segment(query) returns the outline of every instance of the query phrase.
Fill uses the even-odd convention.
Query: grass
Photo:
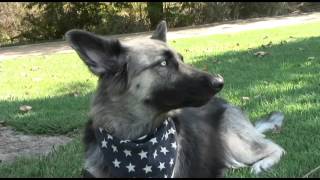
[[[280,162],[270,171],[257,176],[250,174],[250,168],[227,171],[227,177],[301,177],[320,165],[320,98],[319,94],[320,90],[320,23],[312,23],[265,30],[256,30],[224,35],[216,35],[170,41],[170,45],[183,54],[187,62],[198,68],[207,70],[212,73],[221,73],[225,79],[225,88],[219,95],[227,99],[232,103],[242,107],[253,121],[270,112],[276,110],[284,112],[286,116],[284,126],[280,134],[266,134],[286,149],[287,153]],[[89,107],[91,95],[95,88],[97,78],[91,75],[75,53],[69,54],[58,54],[42,56],[28,56],[12,60],[8,59],[0,63],[0,120],[20,131],[35,134],[65,134],[82,129]],[[0,177],[74,177],[79,176],[82,165],[82,147],[78,136],[75,141],[68,145],[60,148],[47,157],[28,159],[21,159],[10,165],[0,165]],[[19,113],[19,106],[24,104],[34,107],[29,113]],[[264,51],[270,53],[263,57],[258,57],[253,54],[258,51]],[[320,170],[313,172],[309,177],[320,177]],[[271,45],[265,48],[260,47],[272,41]]]

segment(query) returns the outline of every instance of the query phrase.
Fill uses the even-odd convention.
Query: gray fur
[[[269,140],[253,126],[241,110],[214,96],[223,88],[223,78],[218,75],[211,75],[193,68],[183,63],[182,56],[166,44],[166,34],[167,28],[165,22],[161,22],[152,36],[149,40],[134,40],[123,42],[116,40],[106,39],[88,32],[77,30],[70,30],[66,35],[68,41],[88,67],[90,71],[99,77],[98,85],[96,94],[92,101],[89,117],[92,122],[87,125],[85,137],[86,153],[86,160],[85,169],[95,177],[111,177],[110,173],[103,161],[103,155],[99,149],[99,144],[95,140],[93,133],[98,127],[103,127],[111,134],[122,139],[135,139],[152,131],[160,125],[167,116],[171,116],[176,124],[178,135],[177,139],[178,147],[177,163],[174,169],[174,177],[218,177],[223,176],[223,168],[228,167],[240,167],[253,165],[253,170],[257,173],[269,168],[279,161],[284,151],[281,147]],[[175,92],[172,97],[168,92]],[[166,62],[164,66],[160,65],[164,61]]]

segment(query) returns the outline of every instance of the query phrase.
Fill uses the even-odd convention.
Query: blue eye
[[[167,62],[164,60],[159,64],[162,66],[167,66]]]

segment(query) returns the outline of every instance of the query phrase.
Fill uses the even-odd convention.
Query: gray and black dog
[[[76,51],[92,73],[99,77],[96,94],[93,99],[84,138],[85,148],[85,175],[93,177],[114,177],[110,163],[106,163],[105,156],[109,155],[102,152],[101,144],[96,135],[99,128],[103,128],[111,135],[120,139],[133,140],[155,131],[164,121],[169,116],[173,122],[176,129],[175,139],[177,143],[176,156],[172,177],[222,177],[225,168],[235,168],[251,166],[253,172],[258,173],[271,167],[278,162],[285,151],[271,140],[266,139],[263,133],[276,127],[280,127],[284,118],[283,114],[279,112],[272,113],[266,118],[260,121],[254,126],[240,109],[215,96],[223,88],[224,82],[220,75],[214,75],[196,69],[183,62],[183,56],[167,45],[166,40],[167,27],[166,22],[162,20],[157,27],[151,38],[125,41],[107,38],[88,32],[80,30],[71,30],[66,33],[66,39]],[[133,166],[128,167],[133,171]]]

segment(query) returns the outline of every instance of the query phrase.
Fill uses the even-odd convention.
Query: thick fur
[[[124,42],[114,39],[107,39],[85,31],[77,30],[72,30],[66,33],[66,37],[70,44],[77,52],[92,73],[98,76],[99,80],[96,94],[93,99],[89,115],[90,119],[87,124],[84,137],[86,160],[84,169],[87,176],[100,177],[112,177],[105,162],[94,133],[98,127],[103,127],[111,134],[122,139],[134,139],[149,133],[159,126],[168,115],[173,118],[177,128],[178,155],[173,177],[223,177],[223,170],[228,167],[233,168],[251,166],[254,172],[258,173],[269,168],[279,161],[284,151],[281,147],[271,141],[266,139],[262,133],[273,128],[273,125],[281,126],[283,118],[281,113],[274,114],[268,118],[258,122],[255,128],[242,111],[223,100],[214,96],[223,88],[223,78],[219,75],[212,75],[184,64],[182,55],[177,52],[166,44],[166,34],[167,28],[165,22],[161,22],[150,39],[146,40],[135,40]]]

